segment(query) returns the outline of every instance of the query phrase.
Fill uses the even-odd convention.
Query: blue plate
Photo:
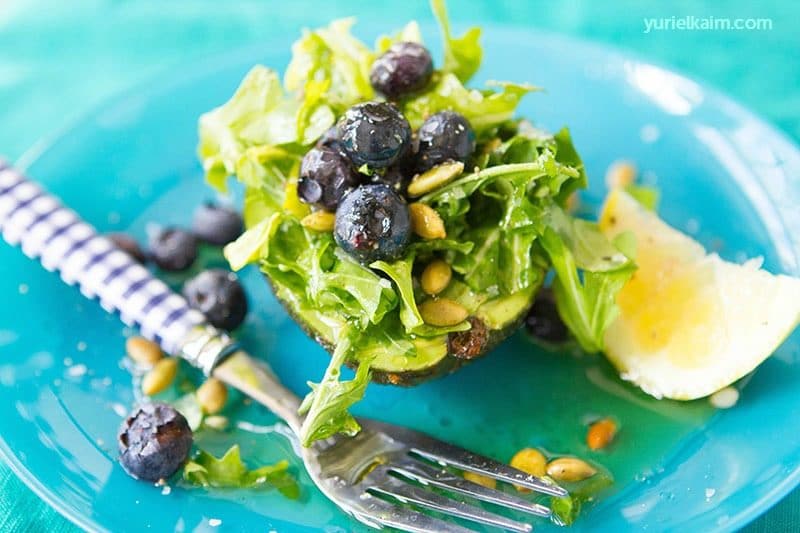
[[[578,531],[601,525],[609,530],[734,530],[747,523],[797,485],[800,478],[800,437],[791,423],[800,411],[800,337],[796,333],[741,387],[742,399],[733,409],[716,412],[704,401],[684,403],[652,400],[620,380],[601,357],[538,352],[521,334],[455,375],[408,390],[372,385],[357,412],[421,429],[505,461],[524,445],[587,457],[606,466],[616,483],[586,507],[575,527]],[[487,47],[483,79],[530,81],[548,90],[528,97],[520,112],[550,130],[569,124],[593,182],[583,205],[596,205],[603,195],[603,172],[613,160],[626,157],[640,165],[644,181],[662,189],[662,216],[732,261],[761,255],[770,271],[797,274],[800,227],[800,153],[783,135],[719,93],[685,77],[614,51],[560,37],[495,28],[485,32]],[[168,491],[129,479],[116,463],[115,430],[134,399],[129,373],[121,366],[124,330],[119,322],[10,247],[0,245],[0,421],[0,451],[18,475],[41,496],[78,525],[91,530],[127,531],[278,530],[360,530],[308,484],[296,459],[293,465],[305,483],[303,500],[293,503],[272,492],[199,490],[177,486]],[[25,159],[28,171],[103,231],[125,230],[144,240],[148,224],[188,224],[194,206],[209,195],[194,155],[197,115],[226,100],[250,65],[260,62],[282,70],[288,60],[289,39],[208,63],[191,72],[159,79],[113,102],[31,151]],[[301,333],[270,295],[256,271],[244,275],[253,310],[241,334],[250,351],[265,356],[291,389],[304,394],[306,380],[321,376],[328,356]],[[294,455],[271,414],[237,400],[231,408],[241,424],[229,433],[205,433],[198,438],[203,446],[217,454],[236,441],[251,465]],[[587,420],[599,415],[617,416],[622,428],[616,443],[607,452],[590,452],[583,443]],[[220,262],[218,251],[204,254],[204,265]]]

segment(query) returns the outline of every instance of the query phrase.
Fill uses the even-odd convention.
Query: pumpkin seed
[[[126,342],[126,351],[129,357],[139,364],[147,366],[151,366],[163,358],[163,353],[160,347],[155,343],[142,337],[129,337]]]
[[[452,326],[460,323],[467,319],[469,312],[462,306],[458,303],[448,298],[439,298],[426,300],[419,307],[419,311],[425,323],[430,325],[443,327]]]
[[[547,468],[547,474],[556,481],[571,482],[581,481],[590,477],[596,474],[597,470],[583,460],[573,457],[561,457],[548,463]]]
[[[428,205],[419,203],[413,203],[409,205],[409,209],[412,231],[419,236],[426,240],[438,239],[442,239],[446,237],[446,232],[443,221],[437,212]]]
[[[450,182],[462,173],[465,165],[461,162],[451,162],[438,165],[414,177],[407,188],[407,194],[411,197],[418,197],[442,187]]]
[[[301,223],[303,226],[314,231],[323,232],[329,232],[334,229],[335,221],[335,214],[327,211],[319,210],[311,213],[302,218]]]
[[[177,374],[179,361],[175,358],[165,358],[158,361],[148,373],[144,377],[142,383],[142,392],[150,397],[163,391],[171,385]]]
[[[229,420],[227,417],[220,415],[214,415],[206,417],[203,421],[203,425],[219,431],[223,431],[227,428],[229,424]]]
[[[216,414],[224,408],[228,394],[226,386],[222,382],[217,379],[212,377],[207,379],[196,391],[197,400],[201,408],[205,414]]]
[[[213,416],[208,416],[203,419],[203,425],[212,429],[216,429],[218,431],[224,431],[228,429],[228,425],[229,421],[227,416],[217,415],[211,415]]]
[[[510,462],[510,466],[531,475],[538,477],[543,477],[546,472],[546,467],[547,461],[545,457],[539,450],[532,448],[524,448],[516,453]],[[532,492],[531,489],[516,485],[514,485],[518,491],[527,493]]]
[[[467,471],[466,470],[463,474],[464,479],[485,487],[492,489],[496,488],[497,484],[496,479],[476,473]]]
[[[444,290],[450,282],[452,277],[452,270],[449,264],[442,260],[438,259],[428,264],[422,273],[420,279],[421,286],[425,293],[431,295],[435,295]]]
[[[606,179],[606,184],[609,189],[623,188],[634,183],[637,175],[637,169],[631,162],[625,161],[617,161],[608,168],[605,179]]]
[[[604,418],[593,423],[589,428],[586,439],[588,447],[592,450],[599,450],[604,448],[609,445],[616,435],[617,430],[617,426],[615,422],[609,418]]]
[[[724,409],[733,407],[739,401],[739,391],[733,387],[726,387],[711,395],[709,399],[711,405],[717,408]]]

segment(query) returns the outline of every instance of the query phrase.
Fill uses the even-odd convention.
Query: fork
[[[51,195],[0,158],[0,230],[6,242],[20,247],[25,255],[40,262],[48,270],[57,271],[66,283],[77,286],[86,297],[97,299],[105,310],[118,313],[125,324],[138,327],[142,335],[158,343],[166,352],[178,356],[261,403],[286,422],[295,434],[299,434],[302,418],[298,413],[300,398],[283,385],[266,364],[251,357],[225,333],[213,327],[181,297]],[[334,436],[299,450],[305,467],[317,488],[345,512],[368,526],[416,532],[462,532],[471,530],[435,515],[475,522],[517,532],[531,531],[533,525],[485,509],[478,501],[540,517],[550,516],[550,508],[503,491],[488,488],[463,478],[452,470],[471,472],[551,496],[562,497],[569,493],[549,480],[538,478],[496,461],[413,430],[360,417],[361,432],[354,437]]]

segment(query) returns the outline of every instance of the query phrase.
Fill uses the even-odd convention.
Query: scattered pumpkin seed
[[[510,466],[531,475],[538,477],[543,477],[546,473],[546,468],[547,460],[543,454],[538,450],[533,448],[524,448],[517,452],[510,461]],[[518,491],[527,493],[532,492],[530,489],[520,486],[514,485]]]
[[[617,429],[616,423],[611,418],[604,418],[591,424],[587,433],[586,441],[588,446],[591,450],[599,450],[604,448],[610,444],[616,435]]]
[[[609,189],[615,189],[627,187],[635,182],[637,174],[637,169],[631,162],[625,161],[617,161],[608,168],[605,179],[606,179],[606,184]]]
[[[436,259],[427,265],[420,277],[420,284],[425,293],[432,295],[436,295],[445,289],[450,283],[452,276],[452,270],[449,264],[440,259]]]
[[[464,171],[464,165],[462,162],[451,162],[438,165],[418,175],[414,176],[407,189],[407,194],[411,197],[418,197],[442,187],[452,181]]]
[[[196,394],[199,405],[205,414],[215,414],[223,409],[227,401],[228,392],[226,386],[218,379],[210,377],[197,389]]]
[[[227,428],[229,424],[229,420],[227,417],[220,415],[213,415],[206,417],[203,421],[203,425],[208,427],[219,431],[223,431]]]
[[[308,228],[314,231],[323,232],[329,232],[334,229],[335,221],[335,214],[327,211],[319,210],[311,213],[302,218],[301,223],[304,227]]]
[[[142,382],[142,392],[150,397],[163,391],[171,385],[177,375],[179,360],[175,358],[163,358],[156,363],[151,370],[146,373]]]
[[[556,481],[569,482],[575,482],[584,480],[596,474],[597,470],[586,462],[580,459],[573,457],[563,457],[550,461],[547,465],[547,474]]]
[[[419,311],[425,323],[430,325],[443,327],[452,326],[460,323],[468,318],[470,312],[458,303],[448,298],[439,298],[424,301],[419,307]]]
[[[738,402],[739,396],[739,392],[736,388],[728,386],[712,394],[709,400],[712,406],[721,409],[725,409],[733,407]]]
[[[446,237],[446,232],[443,221],[437,212],[428,205],[420,203],[411,203],[409,208],[412,231],[419,236],[426,240],[438,239],[442,239]]]
[[[129,357],[139,364],[147,366],[151,366],[158,362],[163,357],[163,353],[160,347],[155,343],[142,337],[129,337],[126,342],[126,351]]]
[[[495,489],[497,485],[497,481],[493,478],[469,471],[465,471],[463,474],[464,479],[485,487],[491,489]]]

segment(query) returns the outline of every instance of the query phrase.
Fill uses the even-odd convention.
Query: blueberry
[[[201,240],[214,245],[225,245],[237,239],[243,231],[243,221],[241,215],[233,209],[210,203],[204,203],[195,210],[192,227],[194,234]]]
[[[544,288],[537,295],[535,301],[526,318],[526,327],[529,333],[536,338],[551,343],[561,343],[567,341],[569,337],[568,329],[559,316],[553,294],[550,289]]]
[[[191,233],[177,228],[166,228],[158,231],[150,238],[149,249],[150,256],[159,268],[168,271],[181,271],[190,267],[197,258],[198,250],[197,238]]]
[[[334,125],[321,135],[317,141],[316,146],[318,148],[331,148],[341,153],[344,153],[338,134],[338,129],[336,125]]]
[[[211,324],[216,327],[230,331],[239,326],[245,318],[248,308],[247,300],[243,289],[235,274],[221,269],[211,269],[200,273],[186,282],[183,289],[183,293],[190,306],[202,312]]]
[[[312,148],[304,157],[301,163],[299,180],[297,186],[297,193],[300,200],[325,210],[334,211],[344,195],[358,185],[360,178],[344,155],[332,148],[323,146],[319,148]]]
[[[400,42],[393,45],[373,63],[370,75],[370,81],[374,89],[391,99],[423,89],[430,80],[433,73],[433,62],[429,52],[423,45],[413,42]]]
[[[386,172],[382,174],[376,174],[372,176],[371,181],[374,183],[383,183],[402,195],[404,194],[413,174],[407,171],[399,165],[395,165],[386,170]]]
[[[418,131],[418,171],[425,171],[441,163],[449,161],[458,161],[466,163],[470,155],[474,152],[476,143],[474,131],[465,117],[458,113],[451,111],[442,111],[427,118]]]
[[[405,154],[410,144],[411,130],[409,123],[394,105],[383,102],[368,102],[356,105],[347,110],[338,123],[338,136],[345,152],[356,168],[366,165],[376,169],[389,167]]]
[[[340,247],[363,264],[369,264],[377,260],[391,261],[401,258],[410,240],[411,232],[409,210],[407,204],[399,194],[385,184],[369,184],[361,186],[344,197],[337,210],[334,232],[335,240]]]
[[[118,436],[121,464],[128,473],[135,478],[148,481],[155,481],[168,478],[180,468],[189,456],[193,439],[192,432],[184,416],[168,405],[155,403],[144,405],[135,410],[122,425]]]
[[[142,264],[146,262],[146,255],[137,242],[131,237],[122,233],[113,233],[106,236],[116,247],[125,252],[138,263]]]

